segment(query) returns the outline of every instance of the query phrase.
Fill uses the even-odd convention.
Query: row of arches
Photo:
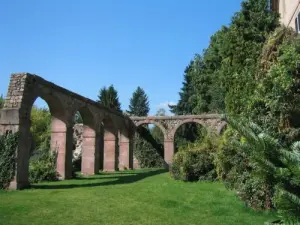
[[[132,132],[123,127],[118,127],[111,117],[105,117],[101,119],[99,124],[88,107],[84,107],[71,111],[66,111],[64,106],[58,100],[54,101],[52,97],[38,97],[44,101],[44,105],[48,105],[51,116],[51,134],[50,149],[57,152],[57,171],[61,179],[68,179],[72,177],[72,162],[73,140],[73,123],[72,119],[77,112],[81,115],[83,126],[83,133],[81,173],[85,175],[91,175],[99,172],[100,168],[106,171],[113,171],[118,169],[133,168],[133,143]],[[17,189],[28,185],[28,172],[30,153],[30,142],[28,139],[31,125],[30,116],[31,109],[35,102],[35,98],[26,109],[29,115],[20,120],[20,142],[18,156],[16,179],[12,182],[13,189]],[[154,121],[141,121],[135,125],[140,126],[152,124],[158,127],[161,131],[163,135],[164,155],[164,159],[167,165],[171,163],[173,155],[175,151],[174,140],[167,132],[166,128],[159,123]],[[173,138],[177,130],[183,125],[189,123],[196,123],[203,125],[201,120],[182,120],[170,133]]]
[[[44,89],[35,88],[33,94],[32,92],[24,97],[16,109],[3,109],[10,111],[9,115],[13,111],[17,111],[18,119],[12,122],[10,119],[9,125],[5,124],[1,124],[1,129],[6,130],[19,131],[19,145],[17,151],[17,157],[15,177],[10,186],[11,189],[20,189],[29,185],[28,179],[29,175],[29,165],[32,149],[32,135],[30,129],[32,124],[31,117],[32,106],[37,102],[47,107],[51,116],[50,129],[50,139],[49,148],[53,151],[57,152],[57,158],[56,169],[59,175],[60,179],[68,179],[72,177],[72,164],[74,115],[78,112],[82,116],[83,128],[82,159],[81,170],[83,174],[88,175],[98,173],[100,168],[107,171],[112,171],[120,166],[130,168],[130,162],[124,156],[129,155],[130,145],[129,139],[130,134],[126,129],[120,125],[116,124],[114,120],[109,113],[102,118],[96,117],[87,104],[78,104],[83,106],[76,108],[76,104],[70,107],[56,96]],[[120,157],[116,156],[120,153]]]

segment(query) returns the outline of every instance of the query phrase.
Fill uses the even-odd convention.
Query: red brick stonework
[[[28,177],[29,161],[31,144],[30,135],[30,117],[31,109],[36,99],[39,97],[46,101],[49,107],[52,116],[51,129],[51,151],[58,151],[57,166],[57,171],[61,179],[69,179],[72,175],[73,125],[73,120],[75,113],[79,111],[83,120],[82,134],[75,135],[81,135],[82,160],[81,169],[82,175],[92,175],[98,173],[99,169],[106,171],[111,171],[128,169],[132,169],[133,166],[138,167],[138,162],[134,160],[132,148],[133,146],[133,137],[137,127],[143,124],[155,124],[161,129],[164,135],[164,153],[165,161],[167,166],[171,164],[174,153],[174,136],[176,131],[182,124],[189,123],[198,123],[215,131],[220,133],[226,124],[222,122],[219,115],[198,115],[167,117],[129,117],[119,112],[107,108],[92,100],[70,91],[45,80],[39,76],[27,73],[11,74],[10,83],[6,97],[4,107],[0,112],[0,136],[8,131],[19,132],[19,142],[17,151],[17,155],[15,176],[10,185],[10,189],[21,189],[29,186]]]

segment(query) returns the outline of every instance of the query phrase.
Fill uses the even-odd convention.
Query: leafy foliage
[[[269,1],[265,0],[247,0],[242,3],[242,9],[232,17],[231,23],[228,27],[224,26],[212,36],[209,47],[204,51],[202,56],[196,55],[185,70],[183,86],[179,95],[180,98],[178,104],[170,107],[173,113],[178,114],[195,114],[209,112],[224,112],[225,110],[230,114],[246,114],[250,111],[248,105],[255,86],[254,82],[256,66],[264,44],[269,35],[279,25],[278,14],[269,10]]]
[[[18,145],[18,133],[13,134],[9,133],[6,134],[1,136],[0,137],[0,189],[7,189],[10,182],[13,178],[15,174],[16,156],[17,149]]]
[[[50,151],[51,125],[51,114],[47,108],[39,108],[33,105],[31,113],[31,127],[30,129],[32,137],[32,147],[29,168],[29,181],[33,183],[39,182],[45,180],[57,180],[56,165],[56,153]]]
[[[56,171],[57,152],[53,152],[48,150],[40,150],[35,152],[35,154],[31,157],[30,161],[29,170],[29,181],[32,183],[36,183],[42,181],[54,181],[58,179],[58,175]]]
[[[145,92],[141,87],[137,87],[136,91],[133,94],[131,100],[130,98],[130,103],[128,113],[133,116],[147,116],[150,110],[149,106],[149,102],[148,97]]]
[[[214,163],[214,153],[216,152],[218,145],[218,138],[211,134],[205,137],[203,141],[195,143],[190,146],[181,149],[174,155],[171,168],[170,173],[173,178],[178,180],[189,181],[209,180],[211,181],[216,179],[216,173]]]
[[[163,153],[163,146],[159,139],[153,137],[152,132],[154,130],[148,128],[148,126],[140,126],[137,130],[137,132],[134,138],[134,147],[133,153],[135,157],[138,161],[140,166],[143,168],[159,168],[164,166]],[[136,91],[134,92],[130,101],[129,109],[128,114],[136,116],[147,116],[149,112],[149,104],[148,97],[142,88],[138,87]],[[154,134],[157,135],[161,135],[161,131],[156,128]]]
[[[247,125],[245,122],[234,120],[228,116],[225,120],[243,137],[243,141],[235,141],[233,144],[244,156],[250,169],[248,174],[249,178],[245,181],[249,183],[244,184],[242,188],[236,190],[241,195],[248,195],[250,200],[253,196],[258,195],[263,199],[264,205],[260,208],[270,208],[274,205],[286,222],[300,222],[300,142],[296,142],[288,147],[284,147],[279,140],[273,138],[256,125],[251,123]]]
[[[31,112],[31,127],[30,129],[32,137],[32,152],[37,149],[41,148],[44,149],[48,149],[50,148],[51,128],[51,115],[48,109],[46,108],[39,108],[35,106],[33,106]]]
[[[263,49],[258,66],[258,70],[256,74],[256,80],[258,85],[256,86],[255,93],[252,97],[250,106],[251,112],[251,116],[255,122],[266,129],[277,137],[280,133],[287,138],[287,134],[292,132],[291,128],[300,128],[300,122],[298,118],[300,114],[300,95],[299,88],[300,84],[299,67],[298,63],[300,59],[300,43],[299,39],[295,38],[295,33],[290,29],[282,27],[284,28],[279,28],[272,34],[270,36]],[[299,132],[300,131],[295,130],[298,134],[292,134],[299,137]]]
[[[156,148],[153,147],[150,142],[147,141],[142,138],[138,135],[137,134],[134,140],[134,155],[138,161],[141,168],[162,168],[164,165],[164,161],[163,157],[159,153]]]
[[[110,85],[108,88],[104,87],[100,89],[98,97],[98,102],[104,106],[109,107],[107,108],[113,109],[119,111],[121,111],[121,105],[119,101],[118,94],[117,90],[115,89],[113,85]]]

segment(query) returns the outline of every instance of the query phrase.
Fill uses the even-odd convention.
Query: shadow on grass
[[[139,181],[148,177],[154,176],[159,174],[167,172],[169,170],[164,169],[160,169],[158,170],[143,172],[129,173],[125,172],[123,173],[119,172],[113,173],[102,173],[96,177],[88,177],[86,178],[82,177],[74,178],[73,181],[77,181],[92,180],[96,181],[98,180],[101,182],[85,183],[79,183],[65,184],[58,182],[55,184],[35,184],[31,185],[31,188],[38,189],[68,189],[77,188],[90,187],[105,186],[109,185],[128,184],[133,183]],[[100,181],[104,179],[116,179],[109,181],[102,182]],[[108,176],[104,176],[107,175],[115,175],[114,177]],[[101,175],[105,175],[102,177]]]

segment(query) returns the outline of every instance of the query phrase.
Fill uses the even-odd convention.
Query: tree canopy
[[[113,85],[110,85],[108,88],[104,87],[100,89],[98,97],[98,102],[104,106],[109,107],[107,108],[113,109],[119,111],[121,111],[121,104],[120,104],[117,90],[115,89]]]
[[[130,100],[129,110],[127,111],[130,115],[137,116],[147,116],[150,110],[148,97],[144,90],[140,87],[137,87],[136,91],[132,94],[132,96]]]
[[[230,114],[247,114],[249,107],[250,97],[253,93],[255,84],[254,77],[257,62],[264,44],[270,34],[279,24],[278,14],[269,10],[269,1],[265,0],[249,0],[243,2],[240,11],[233,16],[229,26],[224,26],[212,36],[208,48],[204,51],[202,55],[196,55],[185,69],[183,86],[179,95],[179,101],[177,105],[170,107],[172,112],[178,115],[185,114],[195,114],[211,112],[226,112]]]

